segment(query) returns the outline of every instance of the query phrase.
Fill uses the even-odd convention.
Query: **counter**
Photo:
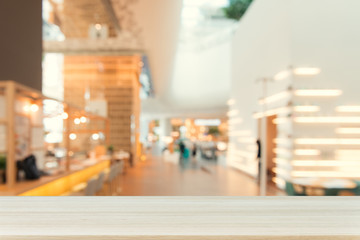
[[[12,196],[16,195],[23,196],[59,196],[71,190],[72,187],[80,183],[85,182],[92,177],[98,174],[110,166],[110,160],[96,160],[93,164],[85,166],[82,168],[74,169],[67,172],[51,176],[43,176],[37,180],[31,180],[27,181],[17,182],[13,188],[9,189],[4,185],[0,186],[0,196]]]

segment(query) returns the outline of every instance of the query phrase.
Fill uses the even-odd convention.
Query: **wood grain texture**
[[[129,56],[81,56],[67,55],[64,59],[64,99],[68,102],[75,104],[83,108],[87,107],[87,101],[84,97],[86,91],[90,92],[90,100],[102,99],[107,101],[107,115],[110,121],[109,128],[110,133],[107,137],[109,145],[113,145],[115,149],[131,152],[136,159],[136,144],[132,144],[132,139],[136,139],[136,133],[139,128],[138,122],[140,105],[139,88],[140,90],[139,78],[141,57],[137,55]],[[134,118],[135,129],[132,131],[131,127],[132,123],[132,118]]]
[[[262,239],[360,239],[360,198],[354,197],[80,197],[2,197],[0,201],[0,239],[4,240],[11,239],[115,239],[128,240],[133,239],[150,240],[154,239],[193,240],[212,239],[210,240]]]

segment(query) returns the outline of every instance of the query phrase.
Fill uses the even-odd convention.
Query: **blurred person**
[[[195,142],[193,145],[192,154],[192,156],[195,157],[197,152],[197,146]]]
[[[181,141],[180,139],[179,144],[180,156],[180,160],[183,159],[185,151],[185,145],[182,139]]]
[[[258,179],[257,179],[260,184],[261,168],[261,142],[259,138],[256,140],[257,148],[257,153],[258,169]]]

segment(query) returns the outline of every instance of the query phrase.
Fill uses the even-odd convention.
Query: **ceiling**
[[[183,0],[177,0],[55,0],[44,0],[49,2],[54,11],[51,17],[53,23],[58,24],[67,39],[75,38],[85,39],[88,35],[90,24],[106,24],[109,29],[109,36],[116,40],[121,38],[125,35],[132,39],[137,49],[141,49],[148,57],[155,97],[142,101],[143,114],[188,115],[224,115],[227,109],[226,102],[229,95],[230,85],[231,34],[234,23],[223,19],[215,20],[208,13],[214,12],[218,14],[208,3],[223,4],[225,0],[184,0],[184,7],[189,6],[193,9],[206,6],[207,11],[200,11],[206,15],[198,15],[196,19],[192,19],[190,15],[183,12]],[[121,48],[120,40],[116,46]]]

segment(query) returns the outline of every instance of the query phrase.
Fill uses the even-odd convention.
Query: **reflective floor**
[[[213,196],[217,195],[226,196],[250,196],[259,195],[259,188],[255,179],[239,171],[232,168],[227,168],[218,163],[213,160],[202,160],[188,159],[180,161],[165,161],[163,157],[150,155],[145,161],[140,162],[133,168],[128,168],[122,178],[121,186],[122,190],[120,195],[131,196],[150,196],[193,195],[209,195]],[[274,185],[269,184],[268,188],[267,195],[286,195],[283,191],[276,189]]]

